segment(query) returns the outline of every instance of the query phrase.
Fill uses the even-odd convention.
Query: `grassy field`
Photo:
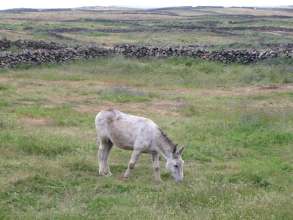
[[[37,67],[24,67],[0,70],[0,219],[292,219],[293,183],[293,84],[292,60],[280,60],[252,65],[228,65],[189,59],[139,60],[116,57],[116,58],[90,60],[60,65],[45,65]],[[185,163],[185,180],[180,184],[176,184],[164,168],[164,161],[161,161],[163,183],[158,185],[153,180],[150,155],[143,155],[129,180],[123,181],[118,179],[126,168],[130,156],[130,152],[114,148],[110,157],[112,177],[97,177],[97,169],[94,120],[96,113],[110,107],[151,118],[158,123],[175,142],[187,146],[183,156]]]
[[[109,46],[119,43],[149,44],[162,46],[171,45],[184,45],[195,44],[213,46],[219,48],[234,47],[238,48],[253,47],[262,47],[262,44],[279,43],[291,43],[293,39],[293,9],[269,9],[229,8],[175,8],[171,9],[149,10],[150,11],[137,10],[106,11],[84,10],[61,11],[27,12],[16,13],[8,12],[0,12],[0,36],[15,40],[20,39],[49,40],[75,44],[99,43]],[[269,29],[254,29],[256,28],[266,27]],[[280,30],[280,28],[288,28],[288,30]],[[245,28],[240,30],[237,28]]]
[[[37,66],[19,66],[13,69],[0,69],[0,219],[188,219],[292,219],[293,211],[293,59],[273,59],[251,65],[224,64],[187,58],[149,59],[141,60],[112,57],[56,65],[52,64]],[[210,49],[229,48],[261,48],[270,43],[293,43],[293,9],[199,8],[178,8],[143,11],[126,9],[112,11],[76,10],[32,12],[0,12],[0,39],[7,38],[11,40],[26,39],[53,41],[71,44],[82,44],[95,43],[106,46],[122,43],[147,44],[164,46],[171,45],[207,45]],[[185,163],[185,180],[180,184],[176,184],[164,168],[165,162],[161,161],[163,184],[154,183],[150,155],[143,155],[129,180],[123,181],[118,178],[125,171],[131,152],[114,148],[110,157],[111,177],[97,177],[96,142],[94,119],[98,111],[112,107],[126,112],[152,118],[176,143],[187,146],[183,156]]]

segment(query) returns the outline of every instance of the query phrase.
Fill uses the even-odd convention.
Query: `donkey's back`
[[[100,140],[108,141],[120,148],[132,150],[133,149],[138,148],[144,151],[152,151],[152,145],[157,135],[159,130],[157,125],[151,120],[146,118],[132,115],[124,113],[114,109],[103,111],[97,114],[95,122],[98,136]]]

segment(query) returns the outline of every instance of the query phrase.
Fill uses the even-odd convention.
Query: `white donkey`
[[[157,181],[161,181],[160,174],[160,164],[159,159],[160,153],[166,160],[166,168],[170,171],[176,182],[183,180],[183,164],[184,162],[181,157],[184,148],[182,147],[179,151],[176,146],[152,120],[145,118],[123,113],[117,110],[111,109],[110,110],[102,111],[97,114],[95,122],[97,133],[97,142],[99,146],[98,152],[99,168],[99,175],[111,175],[108,163],[108,157],[113,144],[121,149],[132,150],[131,157],[126,170],[123,176],[125,178],[129,177],[131,169],[133,169],[141,153],[148,153],[152,155],[155,180]]]

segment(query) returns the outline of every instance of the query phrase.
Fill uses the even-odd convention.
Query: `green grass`
[[[293,117],[292,110],[293,102],[291,78],[292,74],[292,63],[287,60],[280,60],[270,64],[262,63],[255,65],[231,65],[188,59],[140,60],[120,58],[111,58],[75,62],[59,65],[48,65],[2,70],[0,74],[0,173],[0,219],[218,219],[290,219],[293,214],[291,206],[293,185]],[[150,155],[143,155],[128,181],[120,181],[119,176],[125,171],[131,152],[114,148],[109,161],[113,177],[97,177],[97,169],[94,122],[94,118],[97,112],[110,106],[129,112],[151,118],[158,123],[175,142],[187,146],[183,156],[185,163],[185,180],[180,184],[176,184],[164,167],[164,161],[161,162],[163,183],[158,185],[153,180]]]
[[[75,111],[68,106],[64,105],[66,106],[51,107],[29,106],[21,107],[16,109],[15,112],[17,115],[30,117],[33,118],[45,118],[52,119],[55,124],[59,126],[90,126],[92,123],[92,119],[89,115],[83,114],[80,113]]]
[[[60,135],[49,135],[40,133],[32,134],[24,134],[19,131],[12,132],[8,131],[1,131],[1,139],[2,141],[0,147],[5,148],[10,147],[8,148],[14,149],[20,152],[26,153],[30,155],[35,155],[33,154],[40,155],[51,156],[62,155],[63,153],[73,151],[78,145],[76,140],[72,140],[72,137],[68,137]]]
[[[98,79],[101,80],[112,80],[117,81],[117,87],[121,81],[123,84],[156,86],[197,88],[216,87],[254,85],[260,85],[274,83],[292,83],[292,74],[291,61],[278,61],[273,65],[268,65],[266,62],[255,65],[241,65],[237,64],[225,65],[225,64],[193,59],[172,58],[155,60],[156,59],[146,59],[139,62],[129,59],[125,59],[120,57],[109,59],[103,59],[88,61],[78,61],[69,66],[65,65],[57,65],[50,64],[35,68],[29,68],[25,70],[20,66],[20,71],[14,70],[10,71],[20,77],[54,81],[63,80],[78,81]],[[42,73],[38,74],[41,67]],[[84,62],[88,65],[83,65]]]
[[[141,102],[150,101],[152,96],[151,94],[146,94],[145,92],[137,90],[135,90],[123,87],[113,87],[115,88],[111,88],[100,91],[97,93],[101,96],[99,98],[103,100],[107,100],[108,101],[121,103],[130,102]]]
[[[237,9],[225,8],[218,11],[213,9],[198,9],[188,10],[176,9],[163,11],[177,14],[177,16],[157,15],[160,11],[150,14],[136,12],[135,14],[122,11],[94,13],[77,10],[70,12],[50,12],[28,13],[1,13],[0,18],[0,22],[1,36],[11,39],[17,39],[52,40],[72,44],[81,44],[94,43],[110,45],[122,43],[138,43],[149,44],[162,46],[173,45],[186,45],[195,44],[212,45],[216,48],[220,49],[232,44],[233,48],[261,47],[261,43],[291,43],[293,38],[291,32],[280,32],[275,30],[267,31],[256,31],[249,28],[254,27],[277,27],[292,28],[292,18],[277,17],[275,9],[268,9],[264,11],[255,10],[243,11]],[[47,30],[78,28],[84,29],[97,30],[97,32],[73,32],[59,34],[68,38],[63,39],[50,35]],[[208,28],[220,28],[222,27],[247,27],[247,29],[239,31],[234,30],[230,31],[219,29],[215,31]],[[197,29],[185,31],[177,28],[191,25],[205,27],[209,29]],[[103,29],[128,30],[128,33],[119,32],[107,33],[99,32],[98,29]],[[282,15],[288,16],[292,16],[292,13],[283,11]],[[251,14],[254,17],[246,17]]]

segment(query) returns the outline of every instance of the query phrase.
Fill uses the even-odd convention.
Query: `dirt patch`
[[[194,94],[197,96],[251,96],[256,95],[265,94],[273,92],[284,92],[289,91],[287,92],[293,91],[293,84],[278,84],[276,85],[259,86],[239,87],[235,88],[211,89],[192,89],[184,88],[176,89],[175,92],[177,94]]]
[[[262,86],[258,89],[263,90],[277,90],[281,88],[279,85],[270,85],[268,86]]]
[[[103,104],[99,105],[80,105],[74,108],[77,111],[82,113],[86,113],[97,114],[99,111],[111,108],[119,109],[119,110],[127,112],[131,112],[141,114],[145,114],[145,112],[151,112],[161,114],[159,115],[164,115],[179,116],[179,110],[185,106],[185,103],[182,101],[159,100],[154,100],[154,101],[142,103],[118,103],[104,102]]]
[[[289,91],[293,91],[293,85],[289,84],[279,84],[281,85],[277,85],[259,86],[254,86],[246,87],[234,88],[231,90],[223,92],[224,95],[239,96],[250,96],[262,94],[265,94],[273,92],[280,92]]]
[[[249,106],[253,108],[255,108],[259,110],[262,109],[266,111],[267,113],[272,112],[270,113],[277,112],[292,112],[293,108],[293,103],[285,100],[279,101],[261,100],[260,101],[254,102],[249,103]]]
[[[22,173],[18,172],[18,173],[13,175],[9,177],[7,183],[11,185],[17,184],[18,183],[31,177],[31,174],[29,173]]]
[[[1,77],[0,79],[0,83],[6,83],[11,80],[8,78]]]
[[[289,91],[293,91],[293,84],[278,84],[280,85],[275,85],[261,86],[257,87],[258,90],[263,91],[274,91],[278,92]]]
[[[73,109],[78,112],[83,113],[89,113],[93,114],[97,113],[102,110],[107,108],[109,108],[104,105],[100,106],[86,105],[79,105],[73,108]]]
[[[95,114],[102,110],[110,108],[114,108],[118,109],[122,111],[131,112],[139,114],[145,114],[145,112],[150,112],[157,113],[161,115],[178,116],[181,109],[182,109],[187,105],[183,100],[163,100],[157,99],[150,102],[136,103],[120,103],[104,102],[98,105],[94,104],[87,104],[89,105],[82,104],[78,105],[74,108],[77,112]],[[257,86],[243,87],[224,89],[191,89],[185,88],[175,89],[164,91],[171,95],[180,94],[184,95],[188,94],[201,97],[208,96],[216,97],[235,96],[252,96],[266,94],[274,92],[278,92],[293,91],[293,84],[281,85]]]
[[[53,125],[54,123],[55,122],[51,119],[45,118],[37,118],[25,117],[20,119],[21,123],[25,125],[36,126],[44,126]]]
[[[182,101],[179,100],[175,101],[165,100],[162,100],[154,102],[149,106],[150,110],[154,110],[159,113],[165,115],[170,115],[177,116],[179,115],[178,111],[186,106],[186,103]]]

